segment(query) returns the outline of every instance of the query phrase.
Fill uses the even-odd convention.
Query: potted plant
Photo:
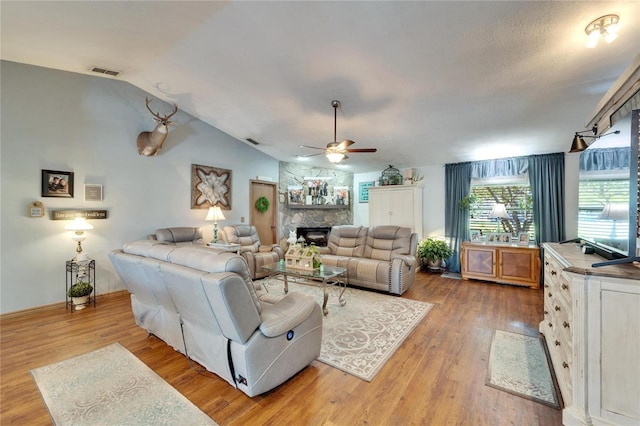
[[[430,269],[440,269],[442,265],[442,260],[450,257],[453,253],[452,249],[447,244],[444,240],[438,239],[431,237],[427,237],[419,242],[417,249],[418,256],[426,261],[427,267]]]
[[[88,282],[79,280],[71,286],[68,291],[68,296],[71,298],[76,310],[83,309],[88,302],[89,297],[93,290],[93,286]]]

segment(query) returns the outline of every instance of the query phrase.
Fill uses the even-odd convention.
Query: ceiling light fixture
[[[345,157],[346,156],[344,153],[338,152],[328,152],[325,154],[327,159],[332,163],[338,163],[342,161]]]
[[[587,48],[594,48],[597,46],[600,36],[604,37],[607,43],[610,43],[617,38],[617,34],[619,30],[619,15],[609,14],[600,17],[592,21],[586,26],[585,31],[588,37],[588,41],[586,45]]]
[[[576,132],[575,133],[569,153],[581,152],[587,149],[589,145],[587,143],[584,138],[592,138],[593,142],[599,138],[613,134],[620,134],[620,130],[615,131],[603,134],[604,135],[595,136],[597,132],[597,126],[594,126],[591,130]],[[588,132],[592,132],[594,136],[588,135],[583,136],[580,134]]]

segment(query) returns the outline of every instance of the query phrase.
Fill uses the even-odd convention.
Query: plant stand
[[[87,302],[82,304],[83,307],[89,306],[93,303],[94,309],[96,305],[97,288],[95,281],[95,260],[87,260],[81,261],[71,260],[66,262],[66,278],[65,301],[65,307],[73,313],[77,309],[68,294],[69,288],[81,279],[90,283],[94,289],[92,294],[88,296]]]

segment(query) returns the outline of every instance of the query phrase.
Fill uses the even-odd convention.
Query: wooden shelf
[[[293,209],[347,209],[351,206],[349,205],[302,205],[288,204],[288,208]]]

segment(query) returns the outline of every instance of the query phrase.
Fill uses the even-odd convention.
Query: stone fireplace
[[[307,245],[314,244],[319,247],[325,247],[327,246],[329,234],[331,230],[331,227],[296,227],[296,235],[299,241],[302,237]]]

